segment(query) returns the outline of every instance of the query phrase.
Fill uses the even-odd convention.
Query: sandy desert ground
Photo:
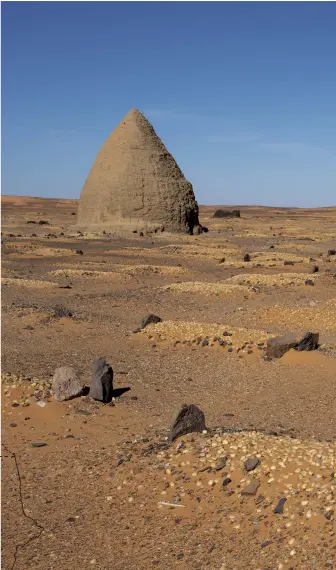
[[[336,247],[336,208],[306,209],[241,207],[241,218],[213,219],[214,207],[200,207],[200,222],[211,230],[199,236],[135,235],[132,239],[77,234],[70,229],[76,221],[77,201],[2,196],[2,567],[6,570],[148,570],[246,570],[317,570],[336,567],[335,511],[336,507],[336,294],[336,256],[327,253]],[[115,400],[106,406],[83,396],[66,402],[55,402],[49,390],[55,367],[72,365],[89,385],[93,359],[103,355],[114,369]],[[302,335],[308,331],[320,333],[320,348],[312,352],[288,351],[282,359],[268,361],[263,358],[267,339],[290,331]],[[172,412],[184,402],[198,405],[206,415],[207,433],[189,434],[168,445],[167,438]],[[148,312],[161,316],[163,322],[134,333]],[[73,317],[55,318],[54,305],[65,305]],[[249,458],[257,458],[255,470],[247,473],[243,463]],[[229,339],[221,346],[215,337]],[[242,261],[248,252],[251,261]]]

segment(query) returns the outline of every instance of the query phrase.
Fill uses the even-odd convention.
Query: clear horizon
[[[92,164],[105,139],[131,107],[136,107],[146,116],[193,186],[197,201],[202,205],[260,205],[274,207],[332,207],[336,201],[336,76],[334,71],[336,3],[298,2],[112,2],[4,2],[2,7],[2,194],[54,198],[78,198]]]

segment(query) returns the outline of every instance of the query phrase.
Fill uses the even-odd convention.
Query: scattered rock
[[[315,286],[314,285],[314,281],[310,279],[306,279],[305,281],[305,285]]]
[[[332,249],[328,250],[328,256],[331,256],[336,255],[336,249]]]
[[[78,250],[77,248],[75,253],[81,255],[83,255],[83,250],[79,249]]]
[[[217,463],[214,470],[219,471],[225,467],[227,462],[227,457],[225,456],[223,456],[219,458]]]
[[[72,367],[67,366],[63,367],[56,368],[53,378],[52,383],[52,391],[55,399],[58,401],[70,400],[71,399],[82,394],[85,387],[85,383],[77,375],[75,370]]]
[[[233,481],[228,477],[227,477],[223,480],[222,485],[222,487],[225,487],[231,483]]]
[[[196,405],[190,404],[183,404],[174,414],[171,423],[170,431],[169,436],[169,442],[171,443],[177,438],[183,435],[190,433],[197,432],[201,432],[206,429],[205,420],[205,416],[203,412]]]
[[[260,485],[259,481],[252,479],[252,480],[241,492],[242,495],[245,496],[249,496],[256,495],[257,492]]]
[[[284,260],[284,265],[288,265],[287,266],[289,265],[294,266],[295,264],[295,262],[293,261],[286,260],[285,262]]]
[[[312,273],[316,273],[319,272],[319,267],[317,265],[313,265],[315,266],[312,266],[311,271]]]
[[[297,351],[308,351],[315,350],[318,348],[319,344],[319,333],[317,333],[307,332],[297,345],[296,347],[295,347]]]
[[[243,262],[250,262],[251,260],[250,256],[247,252],[244,256],[243,260],[245,261]]]
[[[249,472],[253,470],[260,464],[260,460],[258,458],[254,457],[251,457],[247,459],[244,464],[244,467],[247,472]]]
[[[40,442],[33,442],[32,444],[31,442],[31,447],[36,448],[40,448],[48,445],[46,444],[48,443]]]
[[[39,225],[50,225],[48,221],[44,220],[40,220],[39,223]]]
[[[111,402],[112,398],[113,390],[113,372],[112,367],[108,364],[104,358],[100,357],[94,361],[92,371],[92,377],[90,389],[90,395],[93,399],[107,403]]]
[[[209,345],[209,341],[206,337],[202,342],[201,346],[204,347]]]
[[[264,501],[265,499],[265,498],[262,494],[258,496],[255,501],[255,504],[258,505]]]
[[[284,505],[287,499],[285,498],[281,498],[278,502],[277,506],[275,507],[274,512],[276,514],[283,514]]]
[[[267,341],[266,353],[266,357],[271,358],[281,358],[285,353],[291,349],[296,347],[297,343],[297,338],[293,333],[289,333],[282,336],[272,338]]]
[[[146,328],[149,324],[162,322],[162,320],[159,316],[152,314],[148,314],[147,316],[142,319],[140,327],[142,329]]]
[[[56,318],[60,318],[67,317],[71,318],[73,315],[71,311],[62,305],[55,305],[54,310],[54,315]]]
[[[13,428],[17,427],[17,424],[15,423],[10,423],[10,427]]]
[[[225,210],[220,209],[216,210],[213,216],[215,218],[227,218],[240,217],[240,210]]]

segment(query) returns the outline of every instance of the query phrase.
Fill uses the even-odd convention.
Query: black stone
[[[104,358],[100,357],[94,361],[92,369],[92,377],[89,394],[93,399],[107,403],[111,402],[113,393],[113,372],[112,367],[108,364]]]
[[[150,324],[154,323],[155,324],[161,322],[162,322],[162,320],[159,316],[152,314],[148,314],[147,316],[143,318],[141,322],[140,329],[144,329],[146,327]]]
[[[42,442],[38,442],[34,443],[35,442],[31,443],[31,446],[34,448],[40,448],[48,445],[47,444],[47,443]]]
[[[314,285],[314,281],[310,279],[306,279],[305,281],[305,285],[315,286]]]
[[[169,436],[169,442],[171,443],[177,438],[183,435],[190,433],[197,432],[201,432],[206,429],[205,420],[205,416],[201,409],[193,404],[183,404],[174,414],[171,423],[170,431]]]
[[[284,506],[287,499],[285,498],[281,498],[278,502],[277,506],[275,507],[274,512],[276,514],[283,514]]]
[[[206,337],[202,342],[202,347],[208,346],[209,345],[209,341]]]
[[[83,255],[83,251],[79,249],[78,250],[77,248],[75,253],[81,255]]]
[[[250,457],[245,461],[244,466],[245,470],[248,472],[252,471],[260,464],[260,460],[259,459],[254,457]]]
[[[317,333],[307,332],[304,336],[299,342],[296,347],[295,347],[297,351],[308,351],[315,350],[318,348],[319,344],[319,333]]]
[[[264,548],[272,544],[274,542],[270,540],[268,540],[266,541],[261,544],[262,549],[263,548]]]
[[[231,483],[233,481],[228,477],[227,477],[223,480],[222,485],[222,487],[225,487]]]
[[[245,261],[243,262],[250,262],[251,260],[250,256],[247,252],[244,256],[243,260]]]
[[[219,458],[215,468],[216,471],[219,471],[225,467],[227,462],[227,457],[225,456],[223,456]]]

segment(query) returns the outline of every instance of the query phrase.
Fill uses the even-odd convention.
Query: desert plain
[[[305,209],[240,206],[241,218],[213,218],[217,206],[200,206],[200,222],[210,230],[200,235],[134,234],[132,238],[78,233],[73,229],[77,214],[78,201],[2,196],[2,567],[6,570],[135,570],[154,569],[213,570],[300,570],[336,568],[335,512],[336,508],[336,255],[330,254],[336,247],[336,208]],[[102,355],[114,370],[114,397],[110,405],[93,401],[87,394],[62,403],[55,400],[49,387],[56,367],[73,366],[89,387],[93,360]],[[173,411],[184,403],[198,405],[205,414],[207,431],[187,435],[169,444],[167,437]],[[319,349],[307,352],[289,351],[280,359],[264,358],[267,339],[290,332],[303,336],[307,331],[319,333]],[[138,331],[142,318],[152,312],[163,320]],[[56,305],[65,307],[71,316],[55,317]],[[244,467],[249,458],[254,469]]]

